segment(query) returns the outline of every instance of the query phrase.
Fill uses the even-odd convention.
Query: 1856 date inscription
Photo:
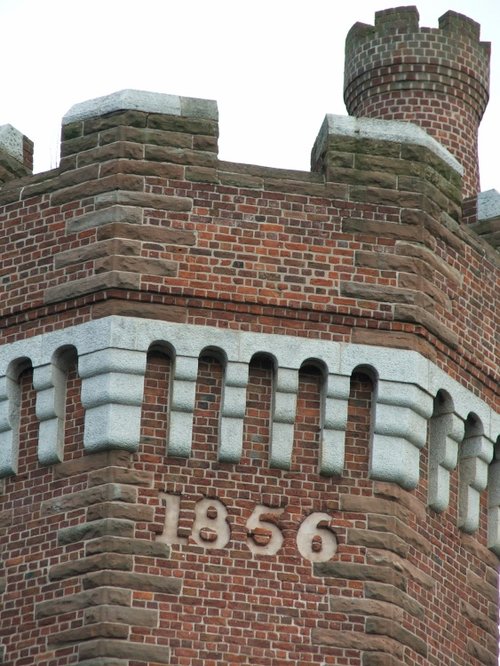
[[[171,545],[176,544],[188,544],[190,539],[196,544],[208,549],[222,549],[228,546],[231,539],[231,528],[227,508],[220,500],[213,498],[204,498],[195,503],[194,517],[189,536],[179,536],[179,518],[181,507],[182,496],[170,493],[159,493],[165,508],[165,522],[163,532],[158,536],[159,540]],[[298,551],[303,558],[312,562],[321,562],[330,560],[337,552],[337,538],[331,526],[332,518],[328,513],[315,512],[308,515],[298,526],[296,534],[296,544]],[[279,507],[271,507],[258,503],[246,520],[246,545],[252,553],[272,556],[277,554],[283,546],[284,538],[279,522],[286,509]]]

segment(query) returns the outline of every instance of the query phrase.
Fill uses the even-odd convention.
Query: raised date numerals
[[[194,543],[208,549],[224,549],[231,539],[231,531],[226,507],[220,500],[212,498],[203,498],[194,505],[194,518],[190,531],[190,537]],[[336,554],[338,542],[331,525],[332,518],[327,513],[315,512],[308,515],[297,528],[296,543],[298,551],[303,558],[312,562],[328,561]],[[257,504],[246,522],[247,535],[246,542],[247,546],[252,553],[271,556],[276,555],[283,546],[284,536],[279,524],[279,520],[285,509]],[[179,521],[181,505],[181,496],[169,493],[160,493],[160,497],[165,506],[165,522],[162,534],[158,535],[158,540],[170,544],[188,544],[189,538],[179,535]]]

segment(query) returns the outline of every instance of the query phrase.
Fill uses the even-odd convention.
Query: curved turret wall
[[[478,127],[488,102],[490,43],[480,42],[480,26],[471,19],[452,11],[445,13],[439,20],[439,29],[419,27],[419,15],[415,6],[383,10],[376,13],[374,26],[358,23],[352,27],[346,39],[345,61],[344,97],[348,113],[355,116],[414,122],[424,128],[454,155],[464,167],[464,196],[475,196],[480,192],[479,181],[477,139]]]

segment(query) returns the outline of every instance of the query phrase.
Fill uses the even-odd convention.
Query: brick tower
[[[420,28],[417,7],[409,6],[376,12],[374,26],[358,23],[351,28],[346,41],[344,97],[348,113],[354,116],[409,121],[422,127],[452,153],[464,167],[464,196],[476,196],[480,190],[479,183],[477,136],[479,126],[489,98],[489,69],[490,43],[480,42],[480,26],[471,19],[452,11],[445,13],[439,20],[439,29]]]
[[[74,106],[63,119],[60,167],[31,176],[31,143],[11,126],[0,128],[0,326],[0,662],[5,666],[400,666],[496,666],[498,655],[498,558],[500,554],[499,257],[500,197],[494,190],[480,195],[478,224],[462,225],[463,169],[446,142],[417,124],[390,119],[327,115],[314,145],[310,173],[224,162],[217,154],[218,119],[216,102],[127,90]],[[473,22],[449,13],[438,31],[418,29],[415,10],[378,14],[377,27],[350,32],[348,53],[361,32],[394,46],[400,23],[436,40],[449,55],[457,41],[456,22],[469,28],[462,38],[483,54]],[[458,140],[466,143],[473,113],[456,103]],[[422,104],[433,92],[421,86]]]

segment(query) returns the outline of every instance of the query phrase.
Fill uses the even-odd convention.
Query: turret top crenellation
[[[456,12],[448,11],[439,20],[439,28],[420,27],[418,9],[414,5],[383,10],[375,14],[374,26],[356,22],[349,32],[346,41],[344,98],[349,115],[415,122],[425,129],[455,156],[465,168],[464,196],[475,196],[479,190],[479,179],[477,145],[477,130],[489,100],[489,68],[490,44],[480,40],[480,25],[473,20]]]

